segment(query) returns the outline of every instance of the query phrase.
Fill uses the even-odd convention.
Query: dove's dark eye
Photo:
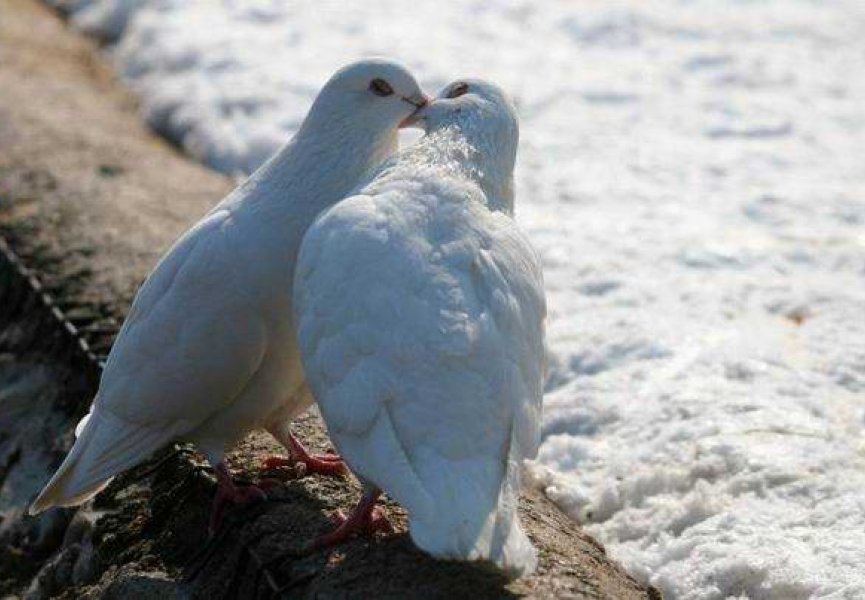
[[[394,93],[393,89],[384,79],[376,78],[371,81],[369,88],[371,92],[378,96],[383,97],[389,96]]]
[[[448,92],[446,96],[449,99],[458,97],[463,95],[469,91],[469,86],[466,82],[461,82],[454,85]]]

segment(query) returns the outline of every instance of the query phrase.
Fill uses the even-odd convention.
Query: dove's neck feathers
[[[514,209],[514,195],[513,172],[515,160],[515,152],[508,152],[507,148],[497,147],[495,140],[478,131],[472,131],[469,127],[452,125],[430,132],[416,144],[402,154],[401,161],[407,166],[428,166],[452,176],[468,180],[477,185],[483,193],[487,206],[491,210],[513,215]]]
[[[344,112],[324,111],[323,107],[315,106],[294,137],[280,150],[245,181],[227,201],[236,209],[252,214],[264,214],[273,225],[305,229],[319,213],[347,195],[364,176],[396,152],[398,145],[398,135],[395,128],[364,120],[359,122]]]

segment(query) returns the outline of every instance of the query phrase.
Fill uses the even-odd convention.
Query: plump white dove
[[[291,305],[295,262],[303,234],[318,214],[348,193],[367,173],[397,151],[398,125],[428,101],[413,76],[401,65],[382,60],[365,60],[343,67],[325,84],[293,139],[177,241],[142,285],[109,356],[89,415],[78,425],[78,437],[70,453],[29,510],[34,514],[53,506],[79,505],[105,487],[113,476],[144,461],[151,453],[176,440],[193,441],[215,467],[219,485],[213,513],[213,527],[227,502],[240,502],[263,495],[260,489],[236,487],[223,460],[223,453],[254,428],[265,428],[290,450],[290,460],[320,471],[340,471],[342,462],[311,457],[289,431],[289,422],[313,401],[304,382]]]
[[[522,461],[537,454],[542,406],[545,300],[540,259],[513,219],[513,172],[518,140],[518,126],[514,108],[499,88],[487,82],[470,80],[453,83],[416,116],[424,122],[428,135],[384,165],[376,177],[355,194],[325,211],[307,231],[300,251],[294,289],[299,340],[306,373],[336,447],[364,485],[364,495],[352,514],[333,532],[313,542],[312,548],[333,544],[353,534],[388,527],[375,502],[383,489],[409,511],[411,537],[420,548],[441,559],[490,560],[511,575],[529,574],[536,566],[536,551],[521,528],[517,513]]]

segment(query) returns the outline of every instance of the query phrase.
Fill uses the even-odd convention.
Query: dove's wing
[[[412,536],[421,547],[437,556],[492,559],[507,568],[531,567],[535,553],[516,523],[515,508],[520,459],[537,454],[543,371],[543,325],[545,306],[539,258],[508,216],[489,212],[475,196],[480,192],[468,185],[403,182],[402,187],[345,199],[318,219],[304,237],[296,276],[294,305],[306,373],[336,445],[354,470],[392,495],[410,511]]]
[[[215,211],[184,236],[159,264],[140,289],[107,362],[95,407],[143,426],[164,426],[170,423],[187,423],[185,429],[190,430],[227,405],[240,393],[260,364],[266,348],[265,324],[258,311],[250,310],[251,299],[245,293],[246,267],[242,252],[243,245],[228,211]]]
[[[167,443],[189,433],[210,416],[231,403],[244,388],[261,363],[266,347],[266,331],[261,317],[249,309],[243,295],[242,274],[236,255],[231,217],[227,211],[215,211],[183,236],[162,260],[141,287],[110,354],[91,413],[79,426],[77,442],[30,510],[35,513],[52,505],[75,505],[99,491],[114,475],[139,463]],[[227,278],[238,284],[225,287]]]

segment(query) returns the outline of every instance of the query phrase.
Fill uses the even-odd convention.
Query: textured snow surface
[[[321,83],[342,63],[373,53],[394,56],[413,68],[430,91],[459,76],[478,75],[497,81],[516,95],[523,124],[517,203],[519,219],[543,255],[550,304],[549,337],[551,368],[538,482],[638,577],[654,583],[670,598],[865,598],[865,4],[861,0],[693,1],[634,0],[626,2],[528,0],[317,2],[190,2],[185,0],[69,1],[75,24],[103,38],[120,37],[109,50],[123,75],[139,91],[147,119],[201,160],[227,172],[249,172],[293,132]]]

